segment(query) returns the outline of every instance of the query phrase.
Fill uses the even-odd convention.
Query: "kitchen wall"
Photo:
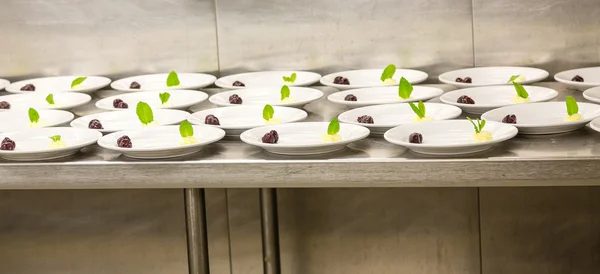
[[[0,76],[14,80],[38,75],[93,74],[107,75],[113,78],[147,72],[160,72],[175,69],[179,71],[199,71],[222,75],[245,71],[272,69],[304,69],[325,73],[354,68],[381,67],[389,63],[395,63],[403,67],[420,69],[429,72],[432,80],[442,72],[462,67],[500,65],[527,65],[547,69],[552,74],[567,69],[600,64],[600,3],[596,0],[421,0],[301,0],[105,0],[101,1],[67,0],[3,0],[0,12],[0,25],[3,40],[0,44]]]

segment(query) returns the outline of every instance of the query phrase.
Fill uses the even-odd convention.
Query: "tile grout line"
[[[215,25],[216,48],[217,62],[217,71],[218,77],[221,77],[221,70],[220,55],[220,51],[219,32],[219,26],[217,0],[213,0],[214,5]]]

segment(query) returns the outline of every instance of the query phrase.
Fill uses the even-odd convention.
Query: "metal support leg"
[[[188,253],[188,258],[189,274],[209,274],[210,272],[209,268],[207,234],[206,214],[205,203],[205,195],[203,189],[184,189],[186,220],[187,235]]]
[[[261,220],[262,243],[263,247],[263,266],[265,274],[280,274],[281,270],[280,265],[280,261],[279,238],[278,223],[277,202],[276,189],[262,188],[260,192]]]

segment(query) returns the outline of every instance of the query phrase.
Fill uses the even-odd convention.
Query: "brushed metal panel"
[[[600,269],[600,198],[600,187],[555,187],[551,188],[484,188],[480,189],[481,213],[482,260],[483,274],[543,273],[548,274],[598,274]]]
[[[263,264],[261,238],[260,209],[258,189],[227,189],[229,220],[230,246],[231,252],[231,274],[263,274]]]
[[[130,274],[188,274],[184,212],[182,190],[63,190],[49,191],[0,191],[0,263],[0,273],[23,274],[43,273],[52,274],[78,273],[101,274],[125,273]]]
[[[230,263],[229,221],[228,218],[227,189],[205,189],[206,207],[208,238],[209,264],[211,274],[231,274]]]
[[[3,0],[0,10],[0,29],[2,29],[2,46],[0,52],[0,75],[4,77],[23,78],[28,75],[94,74],[119,76],[145,72],[162,72],[174,69],[181,71],[204,71],[213,72],[218,70],[214,0],[108,0],[96,1],[62,0],[58,1],[44,0]]]
[[[436,188],[426,189],[407,188],[403,189],[282,189],[278,190],[282,262],[282,273],[299,274],[396,274],[400,273],[447,274],[478,274],[480,270],[479,258],[478,207],[476,188]]]
[[[600,3],[596,0],[579,0],[575,1],[553,0],[530,0],[526,1],[518,0],[473,0],[475,65],[479,66],[498,65],[526,65],[539,67],[548,70],[551,74],[568,69],[597,65],[600,59]]]
[[[220,69],[225,74],[247,71],[274,69],[302,69],[328,73],[347,69],[379,67],[392,63],[408,68],[417,68],[427,71],[433,80],[439,73],[455,68],[472,66],[472,11],[471,0],[356,0],[352,1],[334,0],[330,1],[312,0],[299,1],[285,0],[217,0],[217,7]]]

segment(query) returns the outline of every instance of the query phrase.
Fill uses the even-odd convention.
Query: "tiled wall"
[[[380,67],[389,63],[427,71],[433,79],[442,72],[463,67],[497,65],[526,65],[544,68],[553,73],[570,68],[598,65],[600,61],[600,3],[596,0],[421,0],[301,0],[116,0],[94,1],[70,0],[4,0],[0,12],[0,25],[3,40],[0,44],[0,77],[15,79],[38,75],[81,74],[100,74],[115,77],[140,73],[171,70],[211,72],[218,75],[246,71],[283,68],[312,70],[325,73],[354,68]]]

